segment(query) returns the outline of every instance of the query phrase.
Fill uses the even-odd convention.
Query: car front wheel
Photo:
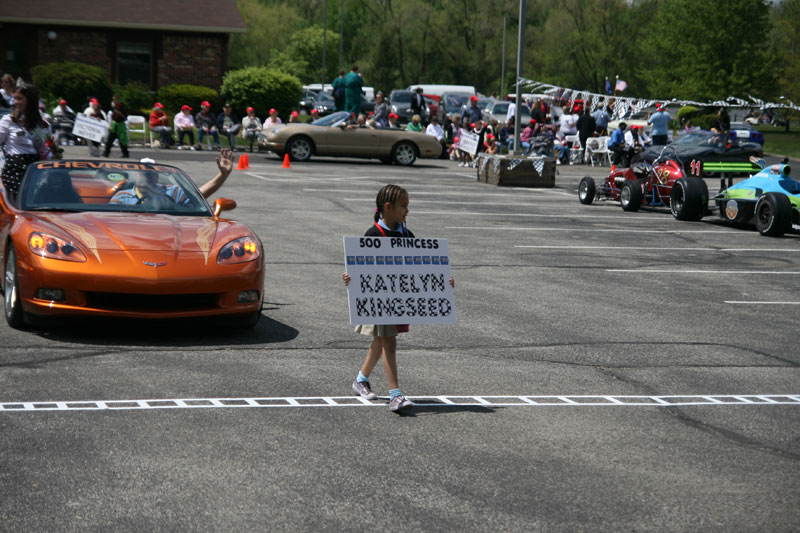
[[[303,162],[309,160],[313,152],[313,146],[311,140],[306,137],[296,137],[289,141],[286,147],[286,151],[290,156],[293,161]]]
[[[580,182],[578,191],[578,195],[580,203],[587,205],[591,204],[595,197],[596,192],[596,188],[595,183],[593,178],[587,176],[583,178]]]
[[[395,163],[402,166],[409,166],[413,164],[417,157],[416,149],[413,144],[406,142],[401,142],[395,146],[392,152],[392,158]]]
[[[762,236],[781,236],[791,228],[792,205],[790,201],[786,195],[780,193],[768,192],[758,200],[755,209],[755,219],[756,227]]]
[[[621,206],[624,211],[634,212],[638,211],[642,204],[643,195],[642,188],[642,184],[637,180],[626,180],[622,188],[620,195],[620,200]]]
[[[13,245],[10,245],[6,258],[4,273],[4,303],[6,320],[9,326],[17,329],[23,326],[25,317],[20,300],[17,264],[15,252]]]

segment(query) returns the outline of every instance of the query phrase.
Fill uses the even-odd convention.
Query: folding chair
[[[141,142],[142,146],[146,146],[146,140],[145,119],[143,116],[135,115],[129,115],[126,120],[129,137],[129,144],[133,143],[134,134],[138,135],[141,134]],[[151,143],[152,145],[152,138]]]
[[[611,138],[607,136],[597,138],[601,146],[596,150],[592,150],[592,166],[594,166],[595,161],[602,165],[606,164],[611,165],[612,158],[611,160],[612,151],[608,148],[608,144],[610,139]]]
[[[580,162],[581,155],[583,154],[583,148],[580,143],[580,139],[578,135],[569,135],[564,138],[569,144],[570,149],[569,160],[569,164],[573,165]]]

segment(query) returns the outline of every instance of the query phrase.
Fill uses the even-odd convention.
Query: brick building
[[[230,34],[247,31],[234,0],[31,0],[16,2],[0,2],[0,71],[29,79],[32,66],[62,61],[75,61],[99,66],[107,70],[111,82],[120,83],[135,80],[149,84],[154,91],[162,86],[174,83],[190,83],[219,89],[227,66]]]

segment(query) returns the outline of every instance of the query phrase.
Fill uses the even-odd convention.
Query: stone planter
[[[477,180],[484,183],[501,186],[530,187],[554,187],[556,170],[554,158],[543,158],[537,159],[506,155],[492,155],[478,154],[477,163]]]

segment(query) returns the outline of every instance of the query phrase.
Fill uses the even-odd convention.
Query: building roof
[[[0,2],[0,22],[48,25],[180,31],[188,32],[235,33],[246,32],[245,25],[234,0],[47,0],[37,0],[32,2]]]

